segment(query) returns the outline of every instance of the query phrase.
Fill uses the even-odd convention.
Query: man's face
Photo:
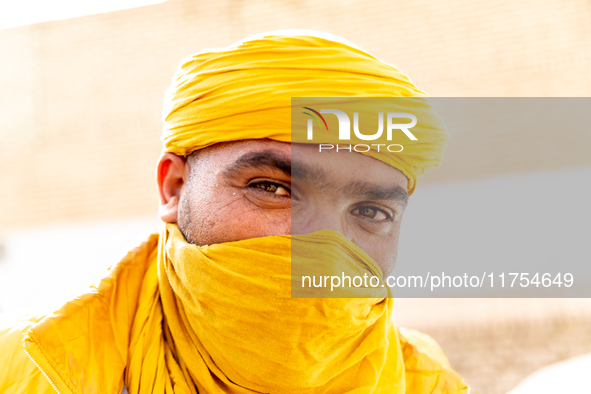
[[[249,140],[220,144],[198,151],[189,157],[186,162],[175,160],[185,166],[178,170],[178,181],[168,182],[179,190],[168,195],[177,195],[178,199],[167,204],[178,204],[175,215],[162,215],[162,208],[167,199],[161,197],[161,216],[165,221],[176,222],[189,243],[204,245],[275,235],[303,234],[325,229],[333,230],[342,234],[366,252],[381,268],[385,276],[389,275],[395,264],[402,215],[407,202],[407,178],[398,170],[373,158],[358,153],[325,151],[319,154],[317,145],[283,143],[270,140]],[[166,177],[174,177],[173,171],[159,170],[159,176],[165,180],[160,182],[161,196],[165,197]],[[160,169],[166,159],[166,154],[161,161]]]

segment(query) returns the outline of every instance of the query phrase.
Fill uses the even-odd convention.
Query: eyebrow
[[[384,200],[402,203],[405,206],[408,202],[408,192],[402,187],[398,185],[377,185],[374,183],[363,181],[354,181],[340,188],[339,192],[351,197],[372,200]]]
[[[232,177],[244,170],[256,168],[255,169],[265,168],[278,170],[288,175],[291,175],[291,160],[285,156],[281,156],[272,151],[260,151],[256,152],[250,152],[241,156],[222,173],[227,177]]]
[[[318,187],[336,189],[338,194],[345,195],[348,197],[359,199],[392,201],[400,203],[406,207],[409,197],[406,189],[398,185],[381,185],[366,181],[353,181],[344,185],[337,184],[330,175],[323,168],[316,166],[312,166],[302,163],[294,162],[292,169],[292,177],[299,179],[302,181],[310,183]]]

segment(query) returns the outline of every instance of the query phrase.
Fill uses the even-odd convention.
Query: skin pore
[[[398,170],[382,162],[359,153],[324,151],[320,154],[316,145],[285,143],[266,139],[220,143],[193,153],[185,159],[171,153],[162,154],[158,167],[158,182],[160,193],[159,217],[167,223],[177,223],[187,241],[199,245],[205,245],[275,235],[303,234],[325,229],[333,230],[342,234],[367,253],[381,268],[385,276],[391,274],[396,261],[401,220],[408,198],[406,177]]]

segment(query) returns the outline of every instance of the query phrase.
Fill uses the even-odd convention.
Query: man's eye
[[[278,196],[290,196],[290,190],[283,186],[282,185],[270,182],[261,182],[251,185],[251,187],[254,187],[263,190],[267,192],[272,193]]]
[[[363,206],[355,209],[351,211],[352,214],[377,221],[386,221],[390,219],[389,215],[388,215],[383,211],[374,207],[368,206]]]

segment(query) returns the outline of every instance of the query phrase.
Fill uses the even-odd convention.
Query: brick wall
[[[198,2],[174,1],[133,9],[27,26],[0,31],[0,193],[0,230],[50,223],[122,218],[154,214],[157,201],[153,169],[160,150],[161,108],[163,93],[182,58],[205,47],[225,46],[250,34],[281,28],[313,28],[341,35],[409,74],[418,86],[435,96],[583,96],[591,94],[591,3],[585,0],[528,0],[517,2],[502,0],[489,9],[482,3],[465,0],[404,2],[383,0],[377,1],[275,2],[267,0]],[[463,156],[450,155],[450,170],[426,178],[427,182],[462,177]],[[478,155],[490,155],[486,140],[477,138],[469,143]],[[488,168],[474,168],[474,174],[491,174],[499,170]]]

